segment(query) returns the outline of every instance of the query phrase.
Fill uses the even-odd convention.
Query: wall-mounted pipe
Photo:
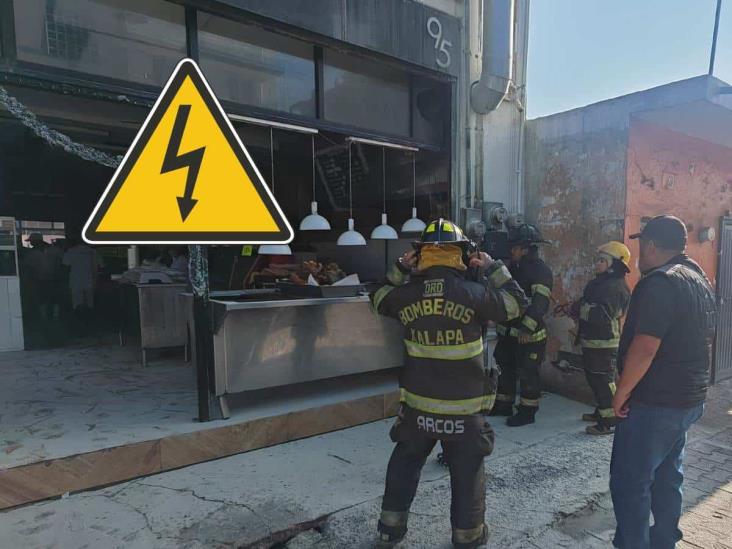
[[[514,18],[515,0],[484,0],[483,5],[482,28],[482,59],[480,79],[472,84],[470,95],[472,109],[477,113],[485,114],[495,110],[508,93],[513,76],[514,24]]]

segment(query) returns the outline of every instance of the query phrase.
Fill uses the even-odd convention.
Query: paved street
[[[173,471],[98,490],[0,513],[0,537],[5,548],[58,547],[65,549],[88,547],[151,548],[268,547],[308,548],[370,547],[373,543],[385,468],[391,446],[387,438],[388,420]],[[554,395],[545,395],[538,425],[512,430],[496,422],[498,450],[487,461],[487,517],[492,533],[489,548],[557,547],[592,548],[608,547],[614,521],[606,485],[611,439],[585,436],[579,416],[587,407]],[[713,388],[707,413],[691,433],[687,465],[686,511],[683,524],[687,538],[680,547],[730,548],[732,515],[732,382]],[[449,478],[432,458],[427,464],[410,520],[410,531],[403,547],[449,547]]]

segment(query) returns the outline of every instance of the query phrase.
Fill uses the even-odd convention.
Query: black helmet
[[[419,249],[422,245],[433,244],[450,244],[457,245],[464,249],[470,247],[471,243],[458,225],[449,220],[439,218],[438,220],[430,221],[422,233],[419,241],[413,242],[414,247]]]
[[[509,230],[507,242],[510,246],[540,244],[548,244],[549,242],[543,239],[543,236],[537,227],[533,225],[525,223]]]

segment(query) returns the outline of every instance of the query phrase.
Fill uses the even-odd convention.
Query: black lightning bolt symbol
[[[188,217],[197,202],[192,196],[205,151],[205,146],[183,154],[179,154],[180,145],[190,112],[191,105],[180,105],[176,117],[160,173],[162,174],[183,168],[188,168],[184,195],[176,198],[183,222]]]

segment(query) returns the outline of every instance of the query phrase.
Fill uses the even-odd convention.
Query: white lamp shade
[[[361,233],[357,232],[354,228],[355,224],[353,218],[348,218],[348,230],[342,233],[337,240],[337,245],[342,246],[362,246],[367,244],[365,239]]]
[[[313,201],[311,204],[311,214],[307,216],[301,221],[299,229],[302,231],[326,231],[332,229],[327,219],[317,213],[317,202]]]
[[[417,217],[417,211],[416,207],[412,207],[412,217],[403,224],[402,228],[402,232],[410,233],[421,232],[426,228],[426,224],[422,220]]]
[[[398,239],[398,235],[395,229],[387,224],[387,214],[382,212],[382,224],[378,226],[372,231],[371,235],[371,239],[384,240],[389,240]]]
[[[285,244],[267,244],[260,246],[258,251],[259,255],[292,255],[292,251],[289,245]]]

